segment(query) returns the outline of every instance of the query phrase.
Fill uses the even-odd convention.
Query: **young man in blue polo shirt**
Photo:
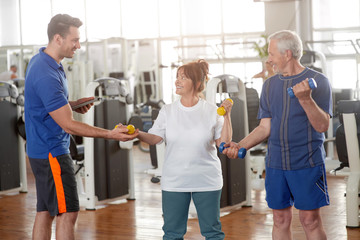
[[[71,106],[82,103],[93,98],[83,98],[76,101],[68,101],[67,81],[61,61],[64,58],[72,58],[76,50],[80,48],[78,28],[83,24],[80,20],[65,14],[58,14],[52,18],[48,26],[48,34],[49,42],[46,48],[41,48],[38,54],[33,57],[28,65],[25,80],[25,121],[27,140],[27,152],[36,181],[37,197],[37,211],[33,231],[33,239],[50,239],[52,222],[56,216],[56,239],[64,239],[69,240],[74,239],[74,226],[78,215],[79,205],[72,159],[69,154],[70,134],[88,137],[94,137],[124,141],[137,137],[138,131],[131,135],[126,134],[129,130],[120,124],[114,130],[108,130],[88,125],[74,120]],[[89,104],[75,110],[79,113],[85,113],[90,109],[92,104]]]
[[[268,79],[263,85],[258,116],[261,120],[259,126],[238,143],[230,142],[230,148],[223,150],[230,158],[236,158],[238,150],[243,147],[248,149],[268,139],[268,149],[266,157],[266,174],[265,183],[268,206],[273,210],[273,239],[292,239],[291,229],[292,213],[292,205],[299,210],[300,220],[306,235],[307,239],[327,239],[323,228],[319,208],[330,204],[327,188],[325,167],[324,133],[329,128],[329,120],[332,115],[332,97],[330,83],[324,75],[301,65],[300,60],[302,53],[302,43],[298,35],[291,31],[280,31],[269,36],[269,56],[268,61],[272,66],[276,74]],[[317,82],[317,88],[311,90],[308,81],[311,77]],[[286,90],[292,86],[295,97],[291,98]]]

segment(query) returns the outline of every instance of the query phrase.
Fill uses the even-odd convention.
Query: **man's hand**
[[[85,97],[87,98],[83,98],[79,99],[76,101],[69,102],[69,105],[70,103],[71,107],[73,107],[82,103],[95,99],[94,97]],[[74,110],[75,112],[83,114],[87,112],[94,104],[95,103],[90,103],[86,105],[78,108]]]
[[[125,126],[120,123],[114,128],[114,129],[109,132],[109,134],[108,138],[111,139],[119,141],[127,141],[131,140],[135,138],[139,135],[139,129],[136,129],[134,133],[132,134],[128,134],[129,129]]]
[[[229,143],[228,143],[224,145],[224,149],[222,153],[226,155],[231,159],[235,159],[238,158],[238,153],[240,148],[242,148],[237,144],[239,143],[231,142]]]
[[[311,93],[312,89],[310,88],[308,78],[306,78],[306,79],[300,82],[294,86],[292,88],[295,95],[300,101],[300,99],[303,100],[310,99],[311,95]]]

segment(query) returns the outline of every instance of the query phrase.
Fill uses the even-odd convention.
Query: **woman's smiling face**
[[[179,69],[175,83],[176,87],[176,94],[180,95],[181,96],[194,92],[193,82],[190,78],[186,77],[184,73],[184,69]]]

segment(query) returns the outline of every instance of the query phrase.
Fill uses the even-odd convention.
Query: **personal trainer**
[[[49,42],[47,46],[40,49],[38,54],[33,57],[28,66],[25,79],[25,122],[27,141],[27,152],[36,181],[37,199],[37,212],[33,229],[32,238],[38,240],[51,239],[51,231],[52,221],[56,216],[56,239],[74,240],[74,226],[79,212],[79,202],[73,166],[73,162],[69,153],[70,134],[81,136],[102,138],[120,141],[126,141],[137,137],[138,131],[131,135],[127,134],[128,129],[120,124],[112,130],[108,130],[88,125],[73,119],[72,106],[80,104],[94,97],[84,98],[74,101],[69,101],[67,81],[63,66],[60,61],[64,58],[72,58],[76,50],[80,48],[79,37],[79,27],[83,24],[80,20],[65,14],[58,14],[53,17],[48,25],[48,36]],[[75,110],[79,113],[85,113],[91,108],[92,104],[88,104]]]

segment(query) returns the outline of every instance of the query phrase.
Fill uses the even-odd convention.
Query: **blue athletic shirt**
[[[260,104],[258,116],[259,119],[266,118],[271,118],[271,128],[270,135],[268,139],[268,149],[266,157],[266,161],[267,167],[278,169],[291,170],[303,169],[320,165],[324,163],[326,153],[323,145],[325,137],[324,133],[317,132],[311,125],[306,115],[297,98],[291,98],[288,94],[287,89],[308,78],[314,78],[317,84],[317,88],[312,90],[312,97],[319,107],[332,117],[332,96],[330,83],[324,75],[306,67],[300,74],[292,76],[285,77],[278,74],[266,80],[263,86],[260,100]]]
[[[44,52],[45,46],[38,51],[40,52],[31,59],[28,65],[25,78],[25,124],[27,140],[27,153],[30,158],[47,159],[50,152],[53,157],[69,153],[70,135],[63,130],[52,118],[49,113],[62,107],[68,103],[68,89],[66,76],[62,64],[58,64],[55,60]]]

